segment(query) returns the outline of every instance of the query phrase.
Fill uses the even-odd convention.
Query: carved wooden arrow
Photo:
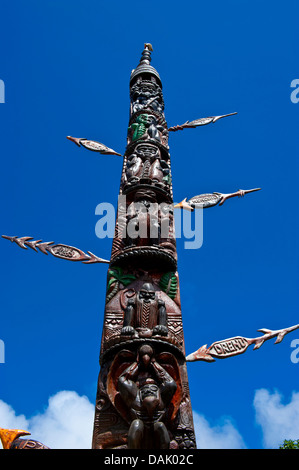
[[[261,188],[254,188],[256,189],[244,190],[239,190],[233,193],[225,194],[220,193],[216,192],[209,194],[209,193],[196,196],[193,197],[188,200],[186,198],[179,203],[174,206],[174,208],[178,208],[185,209],[191,211],[197,208],[207,208],[215,206],[219,203],[219,206],[223,205],[226,200],[230,198],[237,197],[244,197],[246,194],[261,190]]]
[[[71,261],[80,261],[85,264],[100,263],[109,263],[109,261],[98,257],[92,253],[88,251],[88,255],[81,250],[77,248],[70,246],[62,244],[54,244],[54,241],[48,242],[42,242],[42,240],[31,241],[34,239],[31,237],[22,237],[1,235],[3,236],[1,237],[7,239],[15,243],[21,248],[26,249],[29,247],[38,252],[37,248],[43,253],[47,255],[49,253],[58,258],[59,258]]]
[[[275,337],[277,337],[275,344],[280,343],[286,334],[299,328],[299,324],[291,327],[278,330],[271,330],[264,328],[256,330],[265,334],[264,335],[256,338],[249,338],[238,336],[219,341],[214,342],[208,349],[206,344],[186,357],[187,362],[199,361],[214,362],[215,358],[222,359],[242,354],[246,351],[249,345],[253,344],[255,345],[253,349],[257,349],[261,347],[264,342]]]
[[[175,132],[179,130],[182,130],[186,128],[193,128],[217,122],[219,119],[237,114],[236,112],[228,114],[219,116],[213,116],[199,119],[191,121],[191,122],[187,121],[183,124],[182,125],[178,125],[168,128],[168,131],[172,131]]]
[[[122,156],[121,154],[116,152],[112,149],[99,142],[82,138],[76,138],[71,136],[67,136],[67,139],[73,142],[80,147],[81,145],[87,149],[93,151],[98,152],[105,155],[115,155]]]

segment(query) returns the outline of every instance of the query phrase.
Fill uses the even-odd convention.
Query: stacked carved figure
[[[101,368],[98,383],[93,440],[93,448],[110,449],[185,449],[196,448],[187,376],[177,263],[176,244],[174,226],[170,158],[168,142],[168,130],[164,114],[164,104],[161,81],[158,72],[150,65],[152,47],[146,43],[139,65],[130,75],[130,96],[131,102],[126,151],[124,157],[117,217],[111,257],[108,273],[106,301],[100,359]]]

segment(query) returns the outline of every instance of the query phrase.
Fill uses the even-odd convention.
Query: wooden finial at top
[[[148,49],[149,51],[153,51],[153,48],[151,44],[149,43],[145,43],[144,45],[144,49]]]

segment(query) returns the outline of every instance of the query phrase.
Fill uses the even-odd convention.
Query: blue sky
[[[186,350],[188,354],[205,344],[237,335],[256,337],[258,328],[278,329],[299,323],[298,318],[298,123],[299,104],[291,101],[291,81],[299,78],[297,25],[298,3],[237,0],[206,2],[125,2],[31,0],[3,4],[2,10],[0,79],[5,83],[5,103],[0,103],[1,166],[1,234],[24,236],[71,245],[109,259],[112,239],[97,239],[95,207],[102,202],[117,203],[122,162],[120,157],[99,155],[77,147],[66,139],[67,134],[97,140],[122,153],[125,149],[129,110],[129,75],[138,63],[145,41],[153,44],[152,64],[159,71],[163,84],[166,119],[170,127],[196,118],[235,112],[239,114],[204,127],[171,134],[169,138],[175,202],[203,193],[216,191],[224,193],[257,187],[263,190],[242,199],[231,199],[222,206],[204,210],[203,247],[198,250],[184,250],[184,240],[178,240],[179,271]],[[1,238],[1,309],[0,338],[5,343],[5,363],[0,365],[0,427],[28,426],[34,439],[49,439],[45,444],[56,446],[82,446],[92,427],[104,306],[107,266],[76,264],[22,249]],[[255,352],[251,348],[242,356],[213,363],[190,363],[188,367],[192,406],[194,410],[199,446],[268,448],[287,438],[299,439],[299,364],[291,361],[292,341],[299,337],[299,330],[290,334],[277,346],[272,339]],[[70,410],[75,424],[61,432],[61,405]],[[60,433],[47,420],[52,411],[56,417]],[[72,441],[72,434],[79,426],[87,432]]]

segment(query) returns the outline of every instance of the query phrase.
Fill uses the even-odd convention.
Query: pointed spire
[[[140,60],[140,64],[147,64],[149,65],[151,61],[151,53],[153,50],[153,48],[151,44],[149,43],[145,43],[144,45],[144,49],[142,53],[142,55]]]
[[[157,80],[160,86],[162,87],[162,85],[160,77],[156,69],[150,65],[151,59],[151,53],[153,49],[152,45],[150,43],[146,43],[145,42],[144,47],[139,64],[136,68],[132,71],[130,79],[131,84],[136,77],[141,74],[149,74],[154,76]]]

